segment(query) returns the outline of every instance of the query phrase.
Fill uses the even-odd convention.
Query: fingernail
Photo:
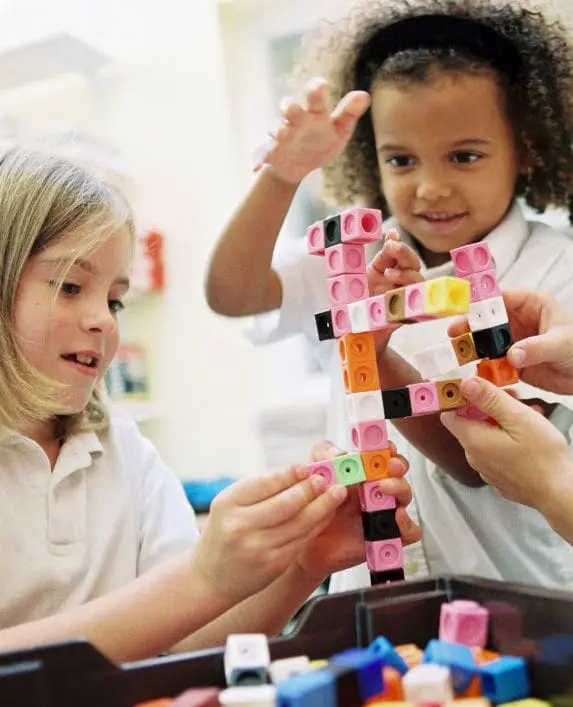
[[[330,488],[330,492],[334,499],[338,501],[344,500],[348,492],[346,487],[342,485],[335,485]]]
[[[295,468],[295,473],[300,480],[307,478],[310,474],[310,470],[306,466],[300,465],[296,467]]]
[[[327,448],[328,453],[332,455],[333,456],[338,456],[342,454],[343,454],[343,450],[339,449],[339,448],[332,444],[329,444]]]
[[[481,387],[480,381],[474,378],[463,381],[460,386],[462,394],[469,397],[478,395],[480,391]]]
[[[523,364],[525,360],[526,356],[525,352],[522,348],[518,347],[514,347],[508,352],[508,357],[514,365],[519,366]]]
[[[328,486],[328,482],[326,480],[322,475],[318,474],[313,474],[310,479],[310,483],[314,490],[318,492],[324,490]]]

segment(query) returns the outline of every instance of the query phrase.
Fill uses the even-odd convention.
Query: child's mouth
[[[96,375],[97,373],[99,361],[97,357],[91,355],[78,353],[79,354],[75,354],[65,354],[61,356],[61,358],[75,365],[78,370],[89,375]]]

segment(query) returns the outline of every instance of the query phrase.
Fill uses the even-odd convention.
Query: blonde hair
[[[95,390],[85,409],[77,414],[62,415],[59,401],[63,385],[49,379],[32,366],[25,357],[18,342],[14,325],[15,302],[22,272],[30,257],[47,248],[55,245],[67,235],[78,232],[77,249],[71,254],[73,259],[82,258],[118,228],[126,226],[133,235],[133,219],[128,205],[117,191],[86,169],[63,158],[41,152],[15,148],[0,158],[0,426],[21,430],[39,422],[55,420],[55,437],[62,439],[74,432],[91,429],[105,429],[109,422],[99,389]]]

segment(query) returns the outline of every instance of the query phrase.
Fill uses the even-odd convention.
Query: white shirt
[[[53,471],[43,450],[34,441],[7,430],[0,438],[0,552],[2,575],[0,586],[0,627],[4,628],[55,614],[90,601],[126,584],[165,560],[194,545],[198,536],[194,513],[186,498],[180,481],[163,463],[153,445],[141,435],[133,422],[116,418],[105,433],[79,433],[64,444]]]
[[[410,461],[409,478],[416,500],[408,510],[422,524],[423,533],[422,542],[405,549],[406,572],[411,579],[428,573],[451,572],[551,586],[570,586],[573,579],[573,548],[552,531],[546,521],[534,510],[503,499],[490,487],[474,489],[463,486],[426,459],[394,429],[392,436],[399,449]],[[331,401],[329,407],[329,438],[343,448],[351,448],[340,364],[335,341],[318,342],[313,313],[329,309],[323,257],[305,256],[296,263],[279,269],[283,290],[283,303],[280,311],[253,318],[248,333],[255,343],[267,343],[301,331],[315,347],[322,367],[331,378]],[[504,288],[527,287],[551,292],[573,314],[573,243],[567,236],[540,223],[526,221],[519,207],[515,205],[501,224],[485,238],[495,259],[499,282]],[[392,335],[391,346],[407,358],[414,352],[445,339],[448,321],[439,320],[402,328]],[[369,575],[365,564],[334,576],[330,586],[335,592],[369,585]],[[436,268],[422,270],[426,279],[453,274],[453,265],[449,262]],[[533,389],[536,396],[552,401],[560,398]],[[463,375],[472,374],[472,366],[466,366]]]

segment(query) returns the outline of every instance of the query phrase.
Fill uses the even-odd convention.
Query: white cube
[[[272,685],[265,685],[238,687],[231,687],[221,691],[218,696],[219,704],[223,707],[275,707],[276,703],[276,688]]]
[[[360,300],[348,303],[348,312],[350,321],[351,331],[353,333],[361,333],[370,331],[370,326],[367,313],[367,308],[366,299]]]
[[[270,666],[269,671],[270,677],[273,684],[277,684],[297,674],[312,670],[308,656],[301,655],[279,660],[273,661]]]
[[[415,666],[405,674],[402,681],[405,701],[413,703],[422,703],[441,704],[452,701],[454,698],[450,671],[447,667],[429,663]]]
[[[471,331],[480,331],[504,324],[509,321],[507,311],[502,297],[495,297],[490,299],[474,302],[470,304],[470,309],[468,313],[468,321]]]
[[[347,404],[348,417],[351,424],[363,421],[379,419],[385,418],[382,397],[380,390],[370,391],[360,393],[351,393],[346,396]]]
[[[439,377],[450,373],[459,367],[459,363],[456,356],[454,348],[450,340],[449,340],[413,354],[414,364],[424,379],[430,379]]]
[[[270,654],[266,634],[230,634],[227,638],[224,656],[224,667],[227,685],[237,685],[242,679],[251,681],[257,679],[264,683],[270,663]]]

